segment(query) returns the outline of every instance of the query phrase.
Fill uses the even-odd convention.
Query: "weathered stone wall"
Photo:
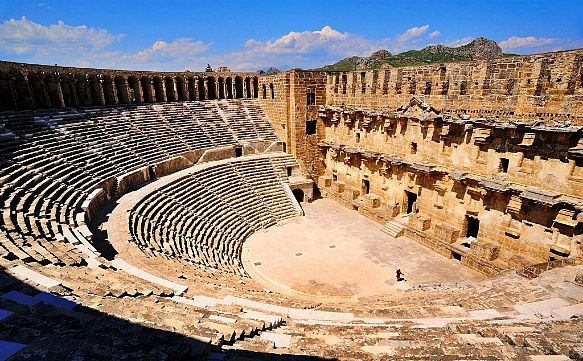
[[[255,98],[259,97],[258,82],[258,72],[158,72],[65,67],[19,63],[0,61],[0,111],[27,110],[70,107],[162,102],[169,101],[246,98]]]
[[[278,137],[287,144],[289,143],[289,120],[290,88],[290,73],[287,72],[269,76],[261,76],[259,79],[259,100],[264,111],[269,117]]]
[[[325,108],[320,111],[325,127],[320,147],[325,158],[325,174],[318,183],[323,195],[333,198],[375,220],[384,222],[399,214],[411,213],[410,224],[443,241],[461,244],[466,243],[468,255],[496,262],[503,267],[521,267],[575,254],[581,250],[583,210],[583,166],[578,151],[583,139],[583,127],[516,126],[511,123],[489,122],[473,119],[442,119],[436,110],[414,98],[397,112],[381,113]],[[476,240],[466,241],[469,217],[480,221]],[[416,196],[415,205],[411,210],[411,194]]]
[[[466,113],[476,117],[481,116],[511,118],[522,120],[544,119],[548,121],[556,119],[569,120],[576,124],[583,124],[583,49],[570,51],[493,59],[489,60],[428,65],[363,71],[327,73],[327,104],[333,106],[344,106],[374,110],[394,110],[409,100],[412,95],[424,96],[426,102],[444,114]]]

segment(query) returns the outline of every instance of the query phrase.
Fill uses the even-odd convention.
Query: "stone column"
[[[40,82],[44,98],[45,98],[45,100],[44,105],[45,103],[47,108],[51,108],[51,103],[50,99],[45,82],[42,78],[41,78]]]
[[[18,97],[14,82],[12,79],[8,81],[10,85],[11,92],[13,101],[15,108],[15,110],[20,110],[20,106]]]
[[[25,83],[31,100],[30,103],[32,109],[37,109],[37,105],[34,92],[32,89],[28,80],[25,80]]]
[[[127,79],[125,78],[124,77],[124,81],[122,86],[126,93],[128,104],[132,104],[132,100],[130,96],[131,92],[129,84]]]
[[[97,98],[101,106],[106,104],[103,86],[103,78],[102,80],[100,76],[97,79]]]
[[[193,85],[194,99],[191,100],[199,100],[200,96],[199,98],[198,83],[197,78],[193,79]]]
[[[142,89],[142,85],[140,80],[138,80],[137,83],[137,91],[135,95],[136,97],[136,101],[140,103],[144,103],[145,102],[144,97],[144,90]]]
[[[152,79],[148,82],[150,83],[149,87],[149,91],[151,95],[152,101],[154,103],[158,102],[159,101],[157,98],[155,87],[155,83],[153,79]]]
[[[177,101],[178,99],[177,84],[176,77],[172,77],[172,89],[171,89],[173,96],[174,101]],[[184,95],[184,92],[183,93]]]
[[[157,100],[160,101],[166,102],[167,101],[166,92],[165,80],[165,76],[163,76],[161,77],[162,99]]]
[[[59,104],[56,105],[61,108],[65,108],[65,103],[63,94],[62,90],[62,86],[60,76],[61,75],[57,72],[54,73],[55,83],[55,87],[57,92],[58,100]]]

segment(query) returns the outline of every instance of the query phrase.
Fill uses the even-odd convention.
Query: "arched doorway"
[[[295,198],[299,203],[304,202],[304,193],[302,189],[297,188],[292,191],[292,192]]]
[[[235,98],[243,98],[243,80],[241,77],[237,76],[236,78],[235,76]]]

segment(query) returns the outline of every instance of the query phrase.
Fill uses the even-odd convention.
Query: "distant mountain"
[[[358,70],[377,69],[387,65],[397,67],[404,66],[457,61],[490,59],[504,56],[501,49],[495,41],[481,37],[473,40],[471,43],[454,48],[441,45],[431,45],[426,47],[421,50],[410,50],[399,54],[393,55],[386,50],[378,50],[369,57],[359,57],[355,56],[343,59],[334,64],[325,66],[319,69],[330,71],[341,71]]]

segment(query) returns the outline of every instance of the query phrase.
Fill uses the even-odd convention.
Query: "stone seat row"
[[[244,274],[240,262],[240,254],[243,241],[252,233],[259,229],[265,228],[283,219],[297,214],[290,198],[283,189],[275,173],[275,169],[267,158],[235,161],[206,168],[173,182],[140,200],[133,209],[130,216],[130,229],[135,242],[142,248],[154,254],[164,254],[169,257],[179,257],[204,265]]]
[[[215,146],[206,133],[200,131],[193,137],[163,122],[159,125],[148,115],[141,121],[135,111],[125,115],[125,108],[106,108],[89,110],[33,113],[22,115],[0,114],[0,123],[3,131],[0,135],[0,145],[2,149],[0,176],[0,209],[2,222],[0,226],[2,233],[10,233],[10,238],[4,235],[2,253],[11,257],[19,255],[28,260],[52,263],[79,264],[77,255],[60,259],[61,252],[45,251],[61,245],[56,239],[67,242],[65,229],[83,226],[76,223],[75,218],[85,197],[94,189],[127,172],[188,150],[190,145],[200,142],[203,147]],[[31,245],[40,244],[41,249],[30,250]],[[66,245],[64,253],[70,253],[70,245]],[[192,121],[193,127],[201,127],[198,123]],[[222,140],[214,143],[224,144]],[[31,254],[27,256],[27,248]]]

